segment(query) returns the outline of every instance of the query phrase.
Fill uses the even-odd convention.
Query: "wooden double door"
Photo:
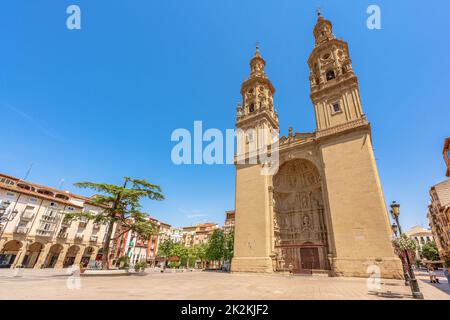
[[[319,252],[319,248],[315,247],[292,247],[284,249],[286,254],[285,259],[285,267],[292,270],[293,273],[298,274],[311,274],[312,270],[316,270],[321,269],[321,266]]]

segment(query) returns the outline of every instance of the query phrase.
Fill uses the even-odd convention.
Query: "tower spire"
[[[260,43],[256,41],[256,46],[254,55],[250,62],[250,66],[251,70],[250,78],[259,77],[266,78],[265,70],[264,70],[266,62],[265,61],[262,57],[260,50]]]

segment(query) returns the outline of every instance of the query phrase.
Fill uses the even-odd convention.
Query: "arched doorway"
[[[94,251],[94,248],[92,247],[86,247],[83,253],[83,254],[81,261],[82,265],[83,263],[83,267],[87,267],[88,266],[92,255]]]
[[[44,246],[44,245],[38,242],[35,242],[29,246],[23,261],[22,264],[24,268],[33,268],[37,261],[37,260],[41,253]]]
[[[44,268],[54,268],[61,253],[63,248],[63,246],[59,244],[55,244],[50,247],[49,252],[44,263]]]
[[[11,240],[11,241],[6,242],[3,248],[0,253],[0,268],[10,268],[13,264],[19,252],[23,245],[20,241],[15,240]]]
[[[277,271],[291,271],[295,273],[310,273],[314,270],[329,270],[329,265],[327,257],[327,232],[320,175],[314,164],[307,160],[301,159],[296,159],[285,163],[274,177],[273,182],[275,248],[277,253]]]
[[[75,259],[77,255],[80,250],[80,247],[76,245],[72,245],[68,250],[65,257],[63,265],[63,268],[65,268],[69,267],[73,265],[75,261]]]

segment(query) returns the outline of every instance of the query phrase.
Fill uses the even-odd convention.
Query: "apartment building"
[[[186,247],[190,247],[201,244],[206,244],[214,231],[219,228],[218,224],[212,223],[203,223],[192,226],[184,227],[182,228],[183,232],[183,242]]]
[[[23,180],[4,174],[0,174],[0,268],[12,268],[16,267],[31,268],[63,268],[82,263],[86,266],[92,261],[101,260],[101,250],[108,225],[81,218],[70,221],[65,218],[65,212],[88,212],[95,215],[102,214],[104,208],[95,205],[90,198]]]
[[[424,228],[420,226],[414,226],[409,230],[405,232],[408,237],[416,242],[417,246],[416,247],[416,257],[421,258],[422,260],[421,251],[423,246],[428,242],[432,242],[433,240],[433,236],[432,231]]]
[[[450,261],[450,184],[450,179],[449,179],[431,187],[430,192],[430,204],[428,208],[428,217],[431,229],[442,260],[446,261]]]
[[[229,210],[231,211],[226,211],[226,218],[224,228],[224,233],[227,234],[231,232],[234,228],[235,222],[235,210]]]

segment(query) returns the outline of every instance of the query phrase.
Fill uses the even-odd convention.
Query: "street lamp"
[[[410,262],[408,251],[405,248],[404,253],[406,261],[406,267],[408,271],[410,280],[409,283],[411,288],[412,294],[415,299],[424,299],[423,295],[420,291],[420,289],[416,278]],[[401,238],[402,233],[401,228],[399,222],[400,208],[400,204],[399,204],[394,201],[393,201],[391,205],[391,210],[390,212],[392,216],[395,221],[398,228],[399,234]]]

